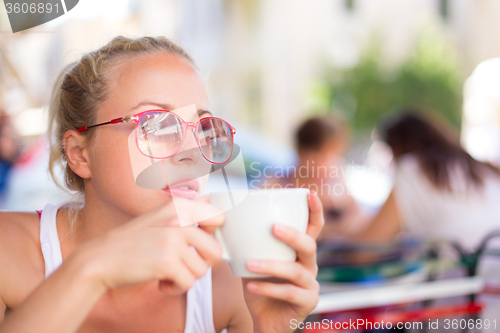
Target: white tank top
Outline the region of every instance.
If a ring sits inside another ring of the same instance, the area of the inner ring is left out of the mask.
[[[185,333],[216,333],[213,321],[212,296],[212,279],[211,268],[209,268],[206,274],[195,282],[195,284],[187,291],[187,303],[186,314]],[[62,257],[60,244],[57,231],[56,220],[56,215],[58,210],[64,203],[57,205],[47,204],[41,213],[40,224],[40,238],[42,251],[45,264],[45,277],[47,277],[62,264]],[[226,333],[225,329],[220,333]]]
[[[456,163],[448,166],[448,175],[451,181],[452,191],[441,190],[436,187],[423,172],[416,156],[412,154],[401,156],[396,166],[394,192],[397,208],[403,223],[403,227],[410,233],[423,239],[432,240],[452,240],[457,241],[468,251],[474,250],[485,236],[491,231],[500,229],[500,206],[498,202],[500,195],[500,179],[495,175],[485,175],[483,188],[479,191],[475,191],[467,187],[468,183],[467,176]],[[499,246],[495,239],[489,245]]]

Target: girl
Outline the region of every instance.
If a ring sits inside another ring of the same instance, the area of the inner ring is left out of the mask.
[[[392,151],[395,163],[395,180],[393,190],[387,200],[360,239],[378,241],[386,241],[392,239],[402,230],[406,230],[415,236],[429,240],[440,240],[457,241],[468,251],[475,250],[485,236],[491,231],[500,228],[500,207],[497,202],[500,195],[500,170],[492,165],[475,160],[460,146],[458,138],[444,123],[440,126],[420,110],[406,109],[383,126],[381,134]]]
[[[58,160],[65,164],[65,185],[85,196],[81,207],[47,205],[41,213],[0,213],[0,318],[0,332],[220,332],[227,328],[227,332],[291,332],[291,319],[301,321],[315,308],[320,288],[316,280],[316,238],[323,224],[321,203],[315,194],[309,195],[310,219],[306,235],[278,224],[273,227],[273,234],[298,252],[297,262],[252,261],[247,264],[250,271],[272,275],[274,279],[254,280],[233,277],[226,263],[220,260],[222,249],[210,234],[223,223],[223,214],[202,197],[204,182],[192,179],[201,161],[217,162],[201,148],[199,135],[184,128],[198,126],[203,119],[211,117],[205,86],[190,57],[179,47],[164,37],[131,39],[118,36],[100,49],[85,55],[80,61],[67,67],[56,84],[51,103],[51,132],[55,136],[50,161],[51,173]],[[188,172],[166,189],[146,189],[135,184],[127,140],[131,132],[137,131],[137,147],[143,154],[141,135],[152,129],[141,123],[144,115],[154,120],[170,111],[195,104],[199,119],[183,119],[184,115],[169,114],[183,130],[184,135],[175,154],[162,152],[170,168]],[[197,228],[180,228],[176,209],[193,222],[204,220]]]

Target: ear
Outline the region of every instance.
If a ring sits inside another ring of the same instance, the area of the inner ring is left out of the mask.
[[[70,167],[73,172],[82,178],[85,179],[91,178],[91,174],[89,162],[89,150],[85,143],[85,138],[81,134],[77,132],[72,130],[65,133],[62,140],[66,158],[68,166]]]

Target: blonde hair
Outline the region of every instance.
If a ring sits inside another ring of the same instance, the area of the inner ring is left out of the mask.
[[[77,198],[84,199],[84,184],[83,179],[73,172],[67,164],[62,138],[66,131],[75,130],[81,127],[95,124],[96,118],[96,112],[99,107],[107,98],[109,84],[113,78],[113,71],[121,61],[127,58],[148,54],[152,54],[164,52],[180,56],[194,66],[193,60],[181,47],[164,37],[143,37],[134,39],[122,36],[114,38],[106,45],[95,51],[84,54],[80,60],[66,66],[57,78],[53,91],[49,108],[49,138],[50,146],[49,171],[56,185],[64,190],[75,192]],[[59,182],[56,176],[56,165],[61,166],[64,171],[64,186]],[[93,136],[94,130],[81,132],[85,139],[85,144],[89,143]]]

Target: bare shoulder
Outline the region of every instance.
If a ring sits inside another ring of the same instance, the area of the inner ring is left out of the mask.
[[[14,212],[0,211],[0,248],[4,251],[0,251],[0,253],[9,253],[27,246],[28,244],[39,243],[39,239],[40,227],[38,214],[35,212],[31,213],[23,212]]]
[[[11,228],[12,230],[17,229],[17,231],[25,232],[25,236],[27,231],[29,233],[38,235],[39,231],[39,217],[37,212],[26,212],[4,211],[0,211],[0,230],[7,230],[7,228]]]
[[[31,213],[21,212],[8,212],[2,211],[0,214],[0,266],[7,269],[0,270],[0,295],[8,307],[14,307],[24,294],[31,292],[30,286],[44,274],[44,263],[40,245],[39,235],[40,231],[39,218],[36,212]]]
[[[229,267],[225,261],[221,260],[212,266],[212,281],[214,322],[216,330],[219,331],[225,327],[237,329],[238,332],[244,332],[248,328],[250,333],[252,331],[252,321],[244,299],[242,283],[240,278],[233,276]]]

